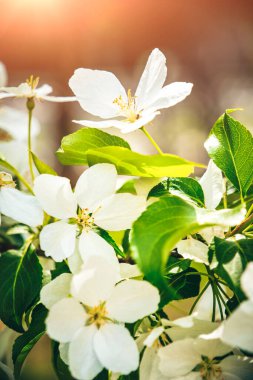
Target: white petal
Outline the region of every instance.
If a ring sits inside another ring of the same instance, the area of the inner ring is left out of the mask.
[[[158,367],[159,363],[159,358],[157,354],[157,350],[153,348],[146,348],[144,352],[141,362],[140,367],[140,380],[165,380],[169,378],[163,376]]]
[[[57,218],[62,219],[73,217],[76,215],[77,204],[73,193],[71,187],[69,179],[62,177],[47,174],[43,174],[38,176],[35,180],[34,185],[34,192],[43,209],[50,215]]]
[[[41,96],[41,99],[52,102],[61,102],[59,103],[66,102],[72,102],[77,100],[76,97],[69,97],[65,96],[67,97],[51,96]]]
[[[71,294],[76,298],[85,304],[89,306],[95,306],[104,301],[108,299],[112,291],[118,277],[118,273],[115,269],[115,267],[110,265],[107,260],[95,256],[91,256],[86,262],[83,270],[77,274],[74,275],[72,280],[71,287]]]
[[[164,83],[167,75],[166,59],[164,55],[160,50],[156,48],[151,53],[148,59],[146,66],[142,75],[135,93],[138,110],[144,109],[156,98]]]
[[[219,363],[219,365],[221,368],[223,372],[222,372],[225,380],[250,380],[252,379],[253,369],[253,362],[252,358],[243,357],[235,356],[228,356]]]
[[[120,273],[121,279],[126,279],[138,277],[142,277],[143,275],[136,264],[120,263]]]
[[[121,131],[123,133],[128,133],[136,130],[142,127],[143,126],[145,126],[151,122],[156,116],[160,114],[159,110],[158,112],[141,113],[140,118],[133,122],[122,122],[122,126]]]
[[[160,299],[159,293],[157,289],[152,285],[146,281],[130,280],[125,280],[117,285],[113,290],[111,295],[106,304],[106,307],[111,318],[116,320],[122,322],[132,323],[144,317],[153,313],[157,310]]]
[[[160,358],[159,368],[164,376],[173,377],[177,377],[185,375],[192,370],[196,365],[201,363],[202,359],[200,355],[194,349],[193,342],[194,344],[194,339],[189,338],[187,339],[179,340],[159,349],[158,354]]]
[[[49,309],[56,303],[62,299],[67,297],[70,293],[70,284],[72,277],[73,276],[69,273],[63,273],[50,282],[42,288],[40,295],[40,301],[41,301],[43,305],[45,305],[47,309]]]
[[[120,325],[112,324],[105,324],[99,329],[94,338],[94,348],[97,355],[100,361],[106,369],[123,374],[128,374],[138,368],[139,360],[139,355],[136,343],[126,328]]]
[[[79,329],[84,326],[87,316],[85,311],[78,301],[72,298],[65,298],[53,305],[49,312],[48,316],[46,320],[46,330],[48,335],[53,339],[59,342],[65,343],[73,340],[74,336]]]
[[[246,351],[253,353],[253,338],[252,340],[253,332],[253,302],[249,301],[246,301],[239,305],[239,306],[224,323],[224,327],[222,337],[222,339],[224,342],[233,346],[237,346]]]
[[[137,196],[130,194],[123,193],[119,193],[112,196],[103,201],[99,210],[93,215],[96,224],[100,227],[107,230],[114,231],[124,230],[130,228],[131,228],[132,224],[140,215],[144,210],[146,206],[146,202],[145,197]]]
[[[210,160],[206,171],[202,177],[200,178],[199,182],[202,187],[204,194],[205,200],[205,204],[208,209],[215,209],[219,204],[222,198],[224,191],[224,184],[221,170],[216,166],[212,160]]]
[[[78,203],[81,208],[88,208],[89,212],[94,211],[101,203],[104,199],[114,194],[116,187],[117,172],[114,165],[108,164],[97,164],[87,169],[79,178],[76,185],[75,190],[75,195]]]
[[[159,337],[164,331],[164,327],[163,326],[159,326],[159,327],[153,329],[146,339],[144,340],[143,344],[148,347],[152,347],[152,346]]]
[[[41,248],[45,253],[46,256],[51,256],[56,262],[61,261],[69,257],[73,254],[75,249],[76,231],[76,226],[67,223],[63,221],[60,221],[44,226],[40,234],[40,244]]]
[[[204,320],[196,319],[194,317],[194,322],[193,326],[191,326],[187,323],[183,323],[179,325],[166,330],[166,332],[170,337],[173,341],[178,340],[180,340],[186,338],[195,338],[199,336],[201,334],[208,334],[212,332],[218,327],[218,323],[213,322]],[[184,326],[185,327],[180,327],[180,326]]]
[[[108,118],[118,116],[120,113],[120,109],[118,105],[114,103],[114,100],[120,96],[123,98],[123,101],[127,102],[126,92],[121,84],[114,74],[106,71],[94,70],[81,68],[76,70],[74,74],[69,81],[69,85],[76,96],[82,108],[86,111],[94,115],[104,118]]]
[[[186,259],[194,260],[196,262],[203,263],[207,265],[209,265],[208,258],[208,246],[205,244],[197,240],[192,238],[188,238],[177,243],[176,247],[178,251],[178,253]]]
[[[95,333],[96,335],[97,330],[96,326],[92,325],[91,326],[83,327],[76,335],[74,339],[69,346],[69,366],[71,374],[77,379],[86,380],[90,380],[95,378],[98,373],[102,371],[103,367],[99,361],[94,350],[94,344],[93,344]]]
[[[241,280],[241,285],[244,292],[251,301],[253,302],[253,264],[251,261],[247,266],[245,270],[242,275]]]
[[[194,342],[194,349],[201,355],[207,356],[210,360],[214,359],[215,357],[224,356],[230,352],[231,352],[231,347],[225,344],[219,339],[210,339],[206,340],[206,339],[197,338]]]
[[[51,86],[47,84],[43,84],[42,86],[36,88],[35,90],[36,96],[41,97],[45,96],[51,93],[53,90]]]
[[[103,258],[109,262],[107,263],[118,267],[119,272],[119,264],[114,250],[112,246],[104,239],[96,233],[91,230],[87,232],[84,231],[79,238],[79,248],[80,254],[84,263],[85,263],[90,256],[97,256]]]
[[[209,285],[207,289],[204,293],[194,309],[197,314],[199,319],[201,319],[209,321],[212,319],[213,309],[213,293],[211,285]],[[222,319],[220,314],[220,310],[217,306],[216,308],[215,315],[215,320],[218,321]],[[222,306],[223,317],[225,314],[225,308],[222,304],[221,308]]]
[[[2,87],[6,86],[8,78],[7,73],[5,66],[1,61],[0,63],[0,87]]]
[[[171,107],[184,100],[191,92],[193,85],[192,83],[180,82],[175,82],[166,86],[161,89],[153,103],[149,104],[148,109],[150,111],[160,110],[161,109]]]
[[[8,98],[13,97],[17,96],[16,95],[12,93],[0,92],[0,99]],[[1,88],[0,90],[1,92]]]
[[[59,346],[59,350],[60,356],[64,363],[68,365],[69,365],[69,343],[60,343]]]
[[[72,273],[78,273],[81,269],[83,265],[83,261],[80,255],[78,247],[78,241],[77,239],[74,254],[69,257],[68,260],[68,265],[71,272]]]
[[[2,188],[0,191],[1,211],[3,214],[21,223],[23,223],[29,226],[34,227],[41,225],[43,222],[44,215],[39,203],[36,198],[32,195],[27,194],[13,188]]]

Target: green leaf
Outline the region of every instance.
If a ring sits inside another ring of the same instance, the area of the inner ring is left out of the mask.
[[[59,351],[59,343],[52,341],[52,356],[53,366],[57,376],[59,380],[74,380],[74,379],[71,375],[67,365],[63,362],[60,356]]]
[[[8,251],[0,256],[0,300],[0,319],[9,327],[19,332],[23,332],[24,331],[22,322],[24,313],[31,307],[38,296],[42,285],[42,268],[39,263],[35,250],[30,245],[29,248],[22,251]]]
[[[56,171],[48,165],[41,160],[33,153],[32,154],[32,158],[35,166],[40,174],[46,174],[57,175]]]
[[[110,163],[116,166],[118,174],[145,177],[156,177],[173,176],[184,177],[190,175],[194,170],[194,166],[202,167],[203,165],[193,163],[174,155],[168,154],[158,155],[160,154],[152,155],[144,155],[122,147],[106,147],[87,151],[87,158],[89,166],[91,166],[100,163]]]
[[[215,253],[217,260],[220,264],[226,264],[230,262],[238,252],[241,257],[244,270],[248,262],[253,261],[253,239],[246,239],[234,240],[232,241],[215,237],[214,242]]]
[[[149,196],[158,197],[165,195],[169,193],[180,196],[189,198],[196,203],[203,207],[204,205],[204,194],[201,186],[198,181],[192,178],[188,177],[189,178],[169,178],[163,181],[152,189],[149,194]]]
[[[192,268],[187,268],[187,269],[183,271],[176,274],[172,275],[168,282],[168,287],[173,287],[177,294],[179,299],[186,299],[188,298],[197,296],[199,294],[201,277],[196,269]]]
[[[21,370],[25,360],[32,349],[38,341],[45,333],[45,319],[48,312],[46,308],[42,304],[38,304],[34,309],[32,315],[32,320],[28,330],[22,335],[17,338],[14,344],[13,349],[12,355],[14,367],[14,372],[15,378],[19,378]]]
[[[253,167],[252,163],[253,159],[253,138],[251,134],[241,123],[234,119],[225,112],[217,121],[214,125],[206,142],[205,147],[209,155],[218,167],[223,171],[226,176],[240,192],[244,196],[252,183],[253,177]]]
[[[113,248],[116,254],[122,257],[125,257],[125,253],[121,250],[115,241],[110,234],[106,231],[100,228],[99,227],[98,232],[97,230],[98,234],[110,244]]]
[[[134,224],[131,239],[131,245],[134,258],[147,279],[160,289],[163,305],[175,298],[175,290],[167,285],[167,281],[165,277],[167,260],[171,250],[175,247],[176,243],[186,236],[197,232],[206,227],[216,225],[228,225],[241,220],[244,214],[241,209],[213,211],[195,207],[177,196],[164,196],[154,203],[150,205]]]
[[[86,154],[88,149],[95,149],[100,147],[111,146],[120,146],[125,148],[130,149],[129,145],[126,141],[121,138],[104,132],[98,129],[94,128],[83,128],[78,130],[78,131],[66,136],[62,139],[61,146],[56,153],[58,160],[64,165],[87,165],[87,159]]]

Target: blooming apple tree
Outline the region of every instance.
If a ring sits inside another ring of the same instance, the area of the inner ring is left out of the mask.
[[[167,74],[166,59],[160,50],[154,49],[150,55],[135,92],[125,89],[115,75],[110,72],[78,68],[68,82],[74,96],[58,97],[49,95],[53,89],[47,84],[38,87],[39,79],[32,76],[16,87],[7,87],[7,71],[0,62],[0,247],[0,378],[19,379],[27,356],[44,334],[52,341],[52,355],[55,372],[60,380],[126,379],[155,380],[177,379],[200,380],[253,379],[253,138],[249,131],[232,116],[233,110],[226,111],[215,123],[204,145],[210,158],[208,167],[162,151],[148,131],[149,125],[163,109],[173,106],[182,101],[191,93],[192,83],[178,82],[164,86]],[[75,184],[65,177],[59,176],[54,169],[40,159],[33,150],[40,130],[39,122],[32,115],[38,101],[78,102],[83,110],[97,119],[74,121],[83,128],[63,138],[56,155],[61,164],[83,166],[81,175]],[[127,141],[101,129],[115,127],[125,134],[140,129],[157,150],[157,154],[147,155],[133,151]],[[13,96],[26,103],[26,111],[22,112],[2,104]],[[199,178],[193,175],[195,167],[203,168],[204,174]],[[12,364],[5,358],[12,348]]]

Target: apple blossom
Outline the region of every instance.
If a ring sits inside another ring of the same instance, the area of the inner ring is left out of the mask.
[[[7,72],[5,66],[1,61],[0,64],[0,87],[5,86],[7,83],[8,75],[7,77]]]
[[[156,48],[151,53],[134,95],[130,89],[126,92],[122,85],[113,73],[105,71],[80,68],[75,71],[74,75],[70,78],[69,85],[76,96],[82,108],[86,111],[105,120],[93,121],[83,120],[74,122],[89,127],[103,128],[114,127],[119,128],[123,133],[127,133],[143,127],[150,122],[160,113],[158,110],[170,107],[185,99],[191,93],[192,83],[178,82],[172,83],[163,87],[167,74],[166,59],[164,55],[160,50]],[[118,121],[118,117],[124,118]]]
[[[45,255],[53,257],[55,261],[60,261],[74,254],[76,245],[76,237],[78,237],[78,247],[83,261],[88,255],[97,254],[105,255],[115,261],[115,255],[111,246],[101,236],[96,233],[95,226],[112,231],[117,231],[130,228],[132,223],[141,213],[145,208],[145,198],[143,197],[123,193],[115,194],[117,173],[115,167],[110,164],[97,164],[85,171],[78,180],[73,194],[71,189],[70,182],[67,178],[44,174],[37,177],[34,184],[34,192],[43,209],[50,215],[59,220],[44,227],[40,234],[40,242],[41,248],[45,251]]]
[[[47,333],[53,339],[68,346],[61,346],[61,350],[69,365],[70,371],[75,378],[82,380],[93,379],[104,367],[114,372],[127,374],[137,369],[139,358],[137,346],[129,331],[124,327],[124,323],[132,323],[156,311],[160,299],[157,289],[146,281],[126,280],[117,283],[118,273],[106,260],[96,257],[90,257],[86,262],[84,269],[77,274],[73,275],[68,292],[69,278],[65,289],[63,280],[56,279],[45,287],[42,292],[41,301],[50,309],[46,322]],[[55,290],[57,297],[52,300],[52,290],[58,286],[61,290]]]

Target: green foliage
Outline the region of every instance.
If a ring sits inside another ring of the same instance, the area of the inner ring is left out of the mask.
[[[173,288],[176,292],[179,299],[181,298],[184,299],[197,296],[199,294],[201,277],[196,269],[192,268],[186,268],[188,269],[182,271],[176,274],[171,275],[168,281],[168,286]]]
[[[253,159],[253,138],[251,134],[241,123],[234,119],[225,112],[215,123],[205,144],[205,148],[207,149],[209,155],[218,167],[223,171],[226,176],[244,197],[246,194],[248,189],[252,183],[253,177],[253,167],[252,163]]]
[[[204,207],[204,194],[201,186],[198,181],[192,178],[188,177],[186,178],[169,178],[163,181],[154,187],[149,193],[149,197],[160,197],[169,193],[172,194],[184,197],[186,199],[188,198],[193,201],[200,206]]]
[[[89,166],[104,162],[112,164],[116,166],[118,174],[145,177],[158,177],[171,176],[186,177],[194,171],[194,166],[203,167],[203,165],[197,164],[186,160],[178,156],[169,154],[144,155],[122,147],[114,147],[110,146],[97,149],[91,149],[87,151],[87,158]]]
[[[34,164],[36,168],[40,174],[46,174],[57,175],[56,171],[47,164],[45,163],[41,160],[33,153],[31,153]]]
[[[19,379],[21,370],[25,360],[32,349],[38,341],[45,333],[45,319],[48,312],[46,308],[42,304],[38,304],[34,309],[32,315],[32,320],[28,330],[22,335],[17,338],[13,347],[12,358],[13,358],[14,370],[15,379]]]
[[[176,196],[164,196],[154,203],[150,205],[134,224],[133,227],[131,243],[133,252],[133,256],[146,278],[160,290],[162,299],[162,306],[176,297],[175,290],[168,286],[165,276],[165,271],[168,257],[172,249],[175,247],[176,243],[186,236],[197,232],[206,227],[216,225],[224,225],[231,223],[231,217],[235,218],[236,214],[240,213],[240,209],[215,211],[213,212],[200,208],[195,207],[184,200]]]
[[[42,270],[34,249],[31,244],[28,248],[24,248],[19,251],[8,251],[0,256],[0,300],[0,318],[9,327],[19,332],[23,332],[24,330],[23,321],[24,313],[33,305],[39,294],[42,284]]]
[[[126,141],[119,137],[109,134],[97,129],[93,128],[83,128],[71,134],[66,136],[62,139],[61,146],[56,153],[58,160],[64,165],[87,165],[87,151],[90,149],[94,149],[107,146],[117,146],[124,147],[130,149],[129,145]]]

